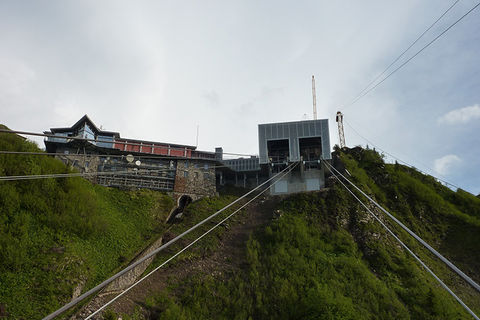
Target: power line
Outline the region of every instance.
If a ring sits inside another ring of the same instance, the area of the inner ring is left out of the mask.
[[[111,304],[130,290],[169,262],[192,246],[216,228],[222,224],[246,206],[252,202],[270,188],[267,187],[250,200],[218,223],[211,228],[193,241],[175,254],[161,264],[149,273],[133,284],[127,288],[115,297],[105,304],[103,305],[93,313],[88,316],[85,320],[91,319],[92,317]],[[298,164],[296,163],[291,165],[289,170],[285,173],[271,185],[275,185],[279,181],[292,170]]]
[[[83,156],[92,157],[96,156],[100,157],[121,158],[125,158],[127,155],[110,154],[104,153],[106,154],[92,153],[71,153],[49,152],[34,152],[12,151],[0,150],[0,154],[11,155],[26,155],[49,156],[63,156],[68,157]],[[178,159],[195,160],[199,159],[200,160],[204,159],[211,160],[215,160],[210,158],[193,158],[165,156],[147,155],[148,156],[138,155],[134,155],[135,158],[144,159],[166,159],[171,160]],[[140,152],[131,152],[133,155]],[[122,151],[125,152],[129,152],[131,151]],[[118,150],[117,148],[112,150]]]
[[[144,261],[168,247],[186,235],[199,227],[243,199],[271,181],[291,167],[290,165],[274,176],[270,178],[258,186],[216,212],[195,225],[161,246],[127,267],[88,291],[79,296],[52,313],[46,316],[43,320],[50,320],[77,304],[85,298],[98,291],[122,275],[131,270]]]
[[[362,206],[386,229],[388,233],[396,239],[406,251],[412,255],[434,278],[438,281],[443,288],[459,302],[466,311],[472,315],[475,319],[480,320],[472,310],[451,290],[431,269],[407,246],[396,236],[394,232],[389,229],[386,224],[381,221],[376,214],[375,214],[340,180],[336,174],[332,172],[332,174],[342,185]],[[336,169],[325,161],[324,162],[337,171],[339,173]],[[344,179],[348,180],[342,175]]]
[[[9,133],[25,135],[53,138],[67,140],[75,140],[79,141],[100,143],[113,144],[129,145],[134,146],[138,146],[147,148],[151,148],[152,146],[148,144],[139,143],[133,142],[126,142],[130,139],[124,138],[119,138],[120,140],[102,140],[94,139],[79,137],[65,136],[61,136],[53,134],[40,133],[24,131],[13,130],[7,129],[0,129],[0,133]],[[161,146],[170,150],[185,151],[188,146],[183,147],[185,148],[175,147],[170,147],[168,143],[161,143],[168,146]],[[221,152],[226,155],[247,156],[249,157],[254,155],[237,153]],[[188,149],[194,152],[210,153],[214,156],[215,152],[200,151]],[[140,152],[138,151],[134,151],[128,150],[128,152]],[[160,148],[161,147],[153,145],[153,149],[154,147]],[[152,144],[156,144],[153,141]],[[113,150],[119,150],[118,148]],[[171,157],[179,158],[175,156]],[[126,140],[122,142],[121,140]],[[204,159],[209,159],[208,157]]]
[[[22,155],[45,156],[51,156],[68,157],[98,157],[121,158],[126,158],[126,155],[120,155],[98,154],[81,154],[79,153],[73,154],[41,152],[32,152],[10,151],[6,151],[0,150],[0,154],[11,155]],[[173,157],[152,156],[136,156],[135,154],[134,158],[143,159],[153,159],[157,160],[159,159],[174,160],[178,160],[180,157],[171,158]],[[225,168],[232,168],[227,165],[217,165],[211,166],[209,165],[208,169]],[[202,160],[202,158],[181,158],[181,160]],[[159,170],[147,170],[148,172],[157,171]],[[101,174],[105,172],[97,172]],[[214,160],[210,159],[206,158],[208,160]],[[173,171],[175,169],[170,169]],[[169,171],[168,169],[164,171]]]
[[[451,262],[447,259],[411,230],[380,205],[374,200],[364,192],[335,168],[329,164],[327,165],[335,171],[358,191],[370,201],[374,204],[389,217],[395,222],[404,230],[408,233],[418,241],[432,253],[449,267],[460,276],[474,288],[480,292],[480,286],[457,267]]]
[[[419,50],[411,57],[399,66],[396,68],[380,81],[378,82],[372,87],[356,98],[350,103],[345,106],[344,108],[351,106],[363,97],[372,91],[385,81],[391,76],[406,65],[408,63],[418,55],[442,36],[454,26],[463,19],[480,5],[480,1],[472,8],[447,28],[432,40]]]
[[[420,172],[426,175],[433,177],[433,178],[446,184],[446,185],[450,185],[458,189],[462,189],[461,188],[454,184],[445,180],[439,178],[431,174],[425,172],[421,170],[401,159],[390,153],[379,147],[369,140],[363,136],[349,123],[345,120],[345,121],[350,128],[360,137],[377,149],[381,150],[384,153],[399,161],[412,168],[414,168]],[[429,168],[424,163],[423,166],[433,172],[433,170]],[[441,177],[445,178],[444,176]]]
[[[404,56],[404,54],[412,48],[428,31],[439,21],[461,0],[456,0],[447,10],[443,12],[441,16],[434,21],[421,35],[417,37],[415,41],[414,41],[398,56],[379,74],[357,95],[357,97],[359,96],[366,90],[376,81],[397,62],[400,58]],[[349,106],[350,104],[345,107],[345,108]]]
[[[126,171],[116,171],[96,172],[74,173],[60,173],[54,174],[32,175],[28,175],[6,176],[0,176],[0,181],[7,181],[28,180],[42,179],[53,178],[60,178],[79,177],[94,176],[98,176],[128,174],[144,173],[163,172],[167,172],[176,171],[173,169],[163,169],[161,170],[148,170]]]

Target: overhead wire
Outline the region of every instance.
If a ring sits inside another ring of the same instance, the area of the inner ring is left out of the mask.
[[[454,23],[450,25],[443,31],[419,50],[412,56],[392,71],[386,76],[372,87],[366,91],[361,94],[350,103],[344,106],[344,110],[345,109],[352,105],[372,91],[389,78],[395,73],[402,68],[432,44],[441,37],[453,27],[462,20],[479,6],[480,6],[480,2],[479,2],[458,19]]]
[[[129,138],[118,138],[121,140],[103,140],[87,138],[75,136],[63,136],[52,134],[23,131],[6,129],[0,129],[0,133],[6,133],[26,135],[43,137],[60,139],[65,140],[70,140],[99,143],[114,144],[127,145],[143,147],[148,148],[152,147],[150,144],[139,143],[135,142],[128,142]],[[186,147],[191,147],[189,146],[179,147],[175,144],[170,144],[174,147],[168,147],[169,143],[161,143],[167,145],[167,146],[160,146],[163,148],[167,148],[171,150],[184,151]],[[255,155],[236,153],[222,152],[222,154],[231,155],[241,156],[245,156],[250,157]],[[213,155],[216,152],[199,151],[202,152],[209,153]],[[152,144],[159,143],[161,142],[148,142]],[[131,152],[140,152],[138,151],[124,150]],[[154,147],[161,148],[154,145]],[[196,152],[196,150],[190,150]]]
[[[279,175],[288,170],[292,166],[290,165],[278,173],[232,202],[201,221],[182,233],[138,260],[104,281],[93,288],[82,294],[60,308],[43,318],[43,320],[50,320],[77,304],[85,298],[98,291],[122,275],[131,270],[144,261],[155,255],[159,252],[165,249],[183,237],[220,214],[227,209],[242,200],[274,179]]]
[[[457,301],[468,313],[472,315],[475,319],[480,320],[476,314],[446,285],[417,255],[395,235],[395,233],[374,213],[345,185],[333,171],[331,171],[332,174],[353,197],[374,217],[376,221],[380,223],[393,238],[397,240],[404,249],[416,259],[435,279],[450,295],[454,297]],[[324,161],[325,163],[339,173],[333,166]],[[343,178],[349,182],[349,180],[342,175]]]
[[[98,156],[98,157],[121,158],[126,158],[126,154],[119,155],[121,154],[95,153],[72,153],[50,152],[34,152],[14,151],[0,150],[0,154],[11,155],[21,155],[44,156],[60,156],[69,157],[82,156],[93,157]],[[141,159],[160,159],[175,160],[179,159],[184,160],[216,160],[213,158],[192,158],[177,156],[166,156],[150,154],[148,155],[138,155],[139,151],[122,151],[125,152],[131,152],[134,158]],[[115,151],[118,151],[118,149],[111,149]]]
[[[146,173],[169,172],[174,171],[174,169],[161,169],[157,170],[148,170],[142,171],[144,170],[130,171],[113,171],[95,172],[73,173],[62,173],[52,174],[30,175],[4,176],[0,176],[0,181],[7,181],[30,180],[40,179],[57,178],[81,177],[94,176],[99,176],[129,174]]]
[[[328,167],[332,169],[359,192],[376,206],[404,230],[419,242],[432,253],[449,267],[456,273],[461,277],[475,289],[480,292],[480,285],[478,284],[468,276],[456,266],[437,251],[400,221],[394,216],[358,187],[341,173],[337,169],[331,165],[327,163]]]
[[[142,166],[138,166],[138,171],[102,171],[78,173],[53,173],[37,175],[28,175],[6,176],[0,176],[0,181],[30,180],[36,179],[57,178],[77,177],[98,176],[116,174],[125,174],[129,173],[133,174],[140,173],[147,173],[162,172],[175,171],[175,169],[142,169]],[[17,155],[62,156],[67,157],[86,157],[86,158],[99,156],[104,157],[110,157],[125,158],[125,155],[115,155],[89,154],[70,154],[58,153],[36,152],[1,151],[0,154]],[[146,159],[167,159],[174,160],[170,157],[158,157],[138,156],[134,156],[135,158]],[[208,166],[208,169],[227,168],[232,168],[228,165],[216,165],[212,166]],[[184,158],[188,160],[200,160],[197,158]]]
[[[403,57],[405,53],[411,49],[422,37],[433,27],[453,8],[460,0],[457,0],[445,11],[425,30],[397,57],[380,73],[362,90],[360,92],[357,96],[358,97],[383,75],[384,74],[402,57]]]
[[[427,173],[417,168],[416,166],[412,165],[405,161],[390,153],[374,144],[373,142],[362,135],[345,119],[342,120],[358,135],[358,136],[377,149],[397,160],[412,168],[414,168],[422,173],[430,176],[437,180],[442,182],[447,185],[450,185],[458,189],[462,189],[458,186],[448,181],[444,180],[445,179],[444,175],[442,179],[435,176],[430,173]],[[434,171],[424,164],[422,164],[425,168],[430,169],[428,170],[432,172]]]
[[[255,200],[261,195],[269,189],[269,186],[264,189],[247,202],[239,208],[216,224],[200,236],[172,256],[143,277],[116,296],[87,317],[85,320],[91,319],[95,315],[118,299],[130,290],[137,285],[164,266],[169,262],[192,246],[216,228],[222,224],[230,218],[249,204]],[[290,172],[298,164],[292,164],[290,169],[274,182],[271,184],[274,185]]]
[[[93,172],[73,173],[54,173],[34,175],[14,175],[0,176],[0,181],[7,181],[30,180],[40,179],[59,178],[79,177],[98,176],[112,175],[131,174],[135,175],[139,174],[143,174],[163,172],[172,172],[177,169],[140,169],[138,170],[122,171],[118,170],[112,171],[97,171]],[[207,169],[227,168],[231,168],[227,165],[218,166],[210,167]]]

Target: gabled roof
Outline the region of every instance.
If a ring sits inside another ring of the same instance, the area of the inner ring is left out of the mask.
[[[102,135],[113,136],[119,139],[120,135],[118,132],[103,131],[98,128],[89,117],[85,114],[82,118],[75,123],[72,127],[56,128],[51,128],[50,130],[52,134],[59,132],[73,131],[85,122],[87,122],[92,129],[93,130],[94,130],[97,135]]]

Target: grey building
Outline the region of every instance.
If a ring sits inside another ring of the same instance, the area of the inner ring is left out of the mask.
[[[321,119],[319,120],[313,120],[278,123],[260,124],[258,127],[259,149],[260,164],[265,164],[289,161],[294,162],[302,160],[307,161],[320,159],[320,157],[324,159],[331,159],[328,119]]]
[[[298,162],[294,170],[270,187],[270,193],[274,195],[319,190],[325,186],[325,169],[321,160],[331,160],[328,119],[313,120],[278,123],[260,124],[258,128],[259,150],[259,157],[242,158],[227,160],[223,159],[223,148],[216,148],[215,158],[222,163],[223,167],[217,169],[217,185],[221,186],[228,184],[246,187],[254,187],[286,168],[290,163]]]
[[[268,167],[269,176],[279,172],[285,168],[291,163],[298,162],[298,165],[286,176],[270,187],[270,194],[281,194],[319,190],[325,186],[325,169],[321,161],[322,159],[327,160],[331,159],[328,119],[322,119],[320,120],[313,120],[279,123],[261,124],[258,126],[259,148],[259,164],[264,168]]]
[[[221,164],[221,166],[217,167],[216,174],[217,185],[221,187],[225,185],[233,185],[246,188],[251,188],[255,187],[266,179],[267,175],[262,174],[258,156],[252,156],[247,158],[227,159],[223,159],[223,148],[217,147],[215,150],[215,157]]]

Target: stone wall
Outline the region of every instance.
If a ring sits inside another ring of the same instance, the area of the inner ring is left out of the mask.
[[[122,291],[134,283],[139,276],[144,272],[153,260],[155,256],[152,256],[141,263],[131,270],[121,276],[115,280],[102,290],[99,296],[105,295]],[[162,245],[162,238],[159,238],[148,248],[137,257],[133,262],[137,261]]]
[[[69,318],[72,320],[85,319],[89,315],[100,308],[105,302],[103,297],[107,295],[116,294],[131,286],[143,273],[154,259],[155,255],[141,263],[131,270],[118,278],[101,290],[97,296],[86,305],[76,314]],[[162,245],[163,238],[161,237],[151,245],[134,259],[133,263],[159,247]]]
[[[183,195],[189,195],[194,201],[206,196],[215,196],[216,192],[215,169],[215,162],[202,160],[178,160],[177,163],[175,180],[174,191],[174,195],[177,199]]]
[[[71,154],[57,155],[56,158],[59,159],[67,165],[78,170],[83,173],[92,173],[97,172],[98,167],[100,163],[100,156],[94,156],[87,154],[88,155],[77,154],[73,154],[69,153]],[[92,181],[92,182],[96,182],[95,176],[86,176],[85,178]]]

